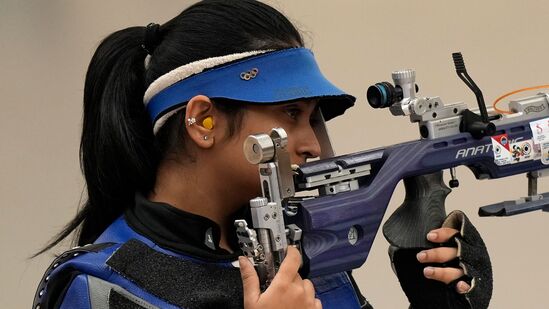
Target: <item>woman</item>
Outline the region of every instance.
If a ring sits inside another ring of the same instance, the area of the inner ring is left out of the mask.
[[[249,200],[260,194],[257,169],[246,161],[242,152],[243,141],[248,135],[268,131],[274,127],[283,127],[289,135],[288,149],[293,164],[303,164],[307,159],[320,156],[322,150],[313,130],[313,125],[320,111],[326,120],[340,115],[353,104],[354,98],[342,92],[323,78],[297,30],[282,14],[267,5],[254,1],[206,0],[193,5],[162,26],[132,27],[111,34],[98,47],[89,66],[84,89],[84,119],[81,146],[81,160],[87,185],[88,199],[76,216],[44,251],[77,230],[79,248],[64,253],[46,273],[35,298],[35,306],[68,308],[107,307],[149,308],[160,307],[216,308],[223,307],[276,308],[369,307],[348,273],[336,274],[322,278],[302,279],[297,272],[300,264],[299,252],[291,247],[272,284],[264,293],[260,293],[257,276],[250,262],[245,257],[234,263],[240,254],[233,229],[234,217],[244,212]],[[457,255],[456,248],[438,248],[422,252],[417,258],[423,263],[452,261]],[[425,276],[448,284],[462,277],[463,269],[451,268],[426,268]],[[433,242],[444,243],[458,231],[445,228],[433,231]],[[460,293],[466,293],[471,286],[460,280],[455,289]]]

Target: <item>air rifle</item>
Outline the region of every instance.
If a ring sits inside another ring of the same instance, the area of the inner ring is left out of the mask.
[[[475,94],[478,104],[478,111],[469,110],[465,103],[444,104],[440,97],[418,97],[414,70],[400,70],[392,73],[394,85],[388,82],[377,83],[369,88],[367,94],[370,105],[375,108],[388,108],[393,115],[409,116],[410,121],[419,124],[420,139],[380,148],[318,160],[298,166],[291,166],[289,156],[286,150],[287,136],[283,129],[275,127],[270,134],[250,135],[243,146],[249,162],[258,165],[263,195],[250,201],[252,226],[244,219],[235,221],[240,245],[243,251],[256,265],[263,289],[268,286],[283,258],[289,244],[297,245],[302,251],[304,262],[302,273],[311,277],[350,270],[361,266],[365,262],[396,185],[403,179],[406,192],[405,200],[383,227],[383,234],[391,244],[396,243],[405,248],[432,248],[433,244],[424,239],[429,230],[439,228],[446,215],[444,200],[451,191],[443,181],[442,171],[449,169],[451,176],[449,186],[455,189],[459,184],[454,172],[457,166],[467,166],[478,179],[494,179],[525,173],[528,180],[528,193],[526,197],[481,207],[478,214],[482,216],[509,216],[536,210],[549,211],[549,193],[537,193],[537,179],[549,174],[549,93],[541,93],[509,102],[510,113],[501,113],[495,108],[486,108],[482,93],[467,72],[461,54],[454,53],[453,58],[457,74]],[[319,193],[310,196],[302,194],[314,190]]]

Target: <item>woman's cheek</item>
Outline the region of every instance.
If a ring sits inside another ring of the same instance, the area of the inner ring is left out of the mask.
[[[236,185],[234,189],[237,194],[239,193],[244,195],[248,200],[257,196],[261,193],[260,179],[259,175],[258,166],[250,163],[244,158],[235,159],[231,165],[232,173],[229,174],[227,179],[228,185],[231,184]]]

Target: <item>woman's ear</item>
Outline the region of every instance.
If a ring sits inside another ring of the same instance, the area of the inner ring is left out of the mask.
[[[209,98],[203,95],[197,95],[188,102],[186,107],[185,124],[188,135],[193,142],[200,148],[210,148],[214,145],[215,129],[215,122],[218,114],[215,111],[213,104]]]

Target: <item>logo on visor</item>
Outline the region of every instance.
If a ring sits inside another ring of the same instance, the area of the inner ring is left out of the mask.
[[[240,73],[240,77],[243,81],[244,80],[248,81],[254,78],[258,75],[259,71],[257,68],[254,68],[249,71]]]

